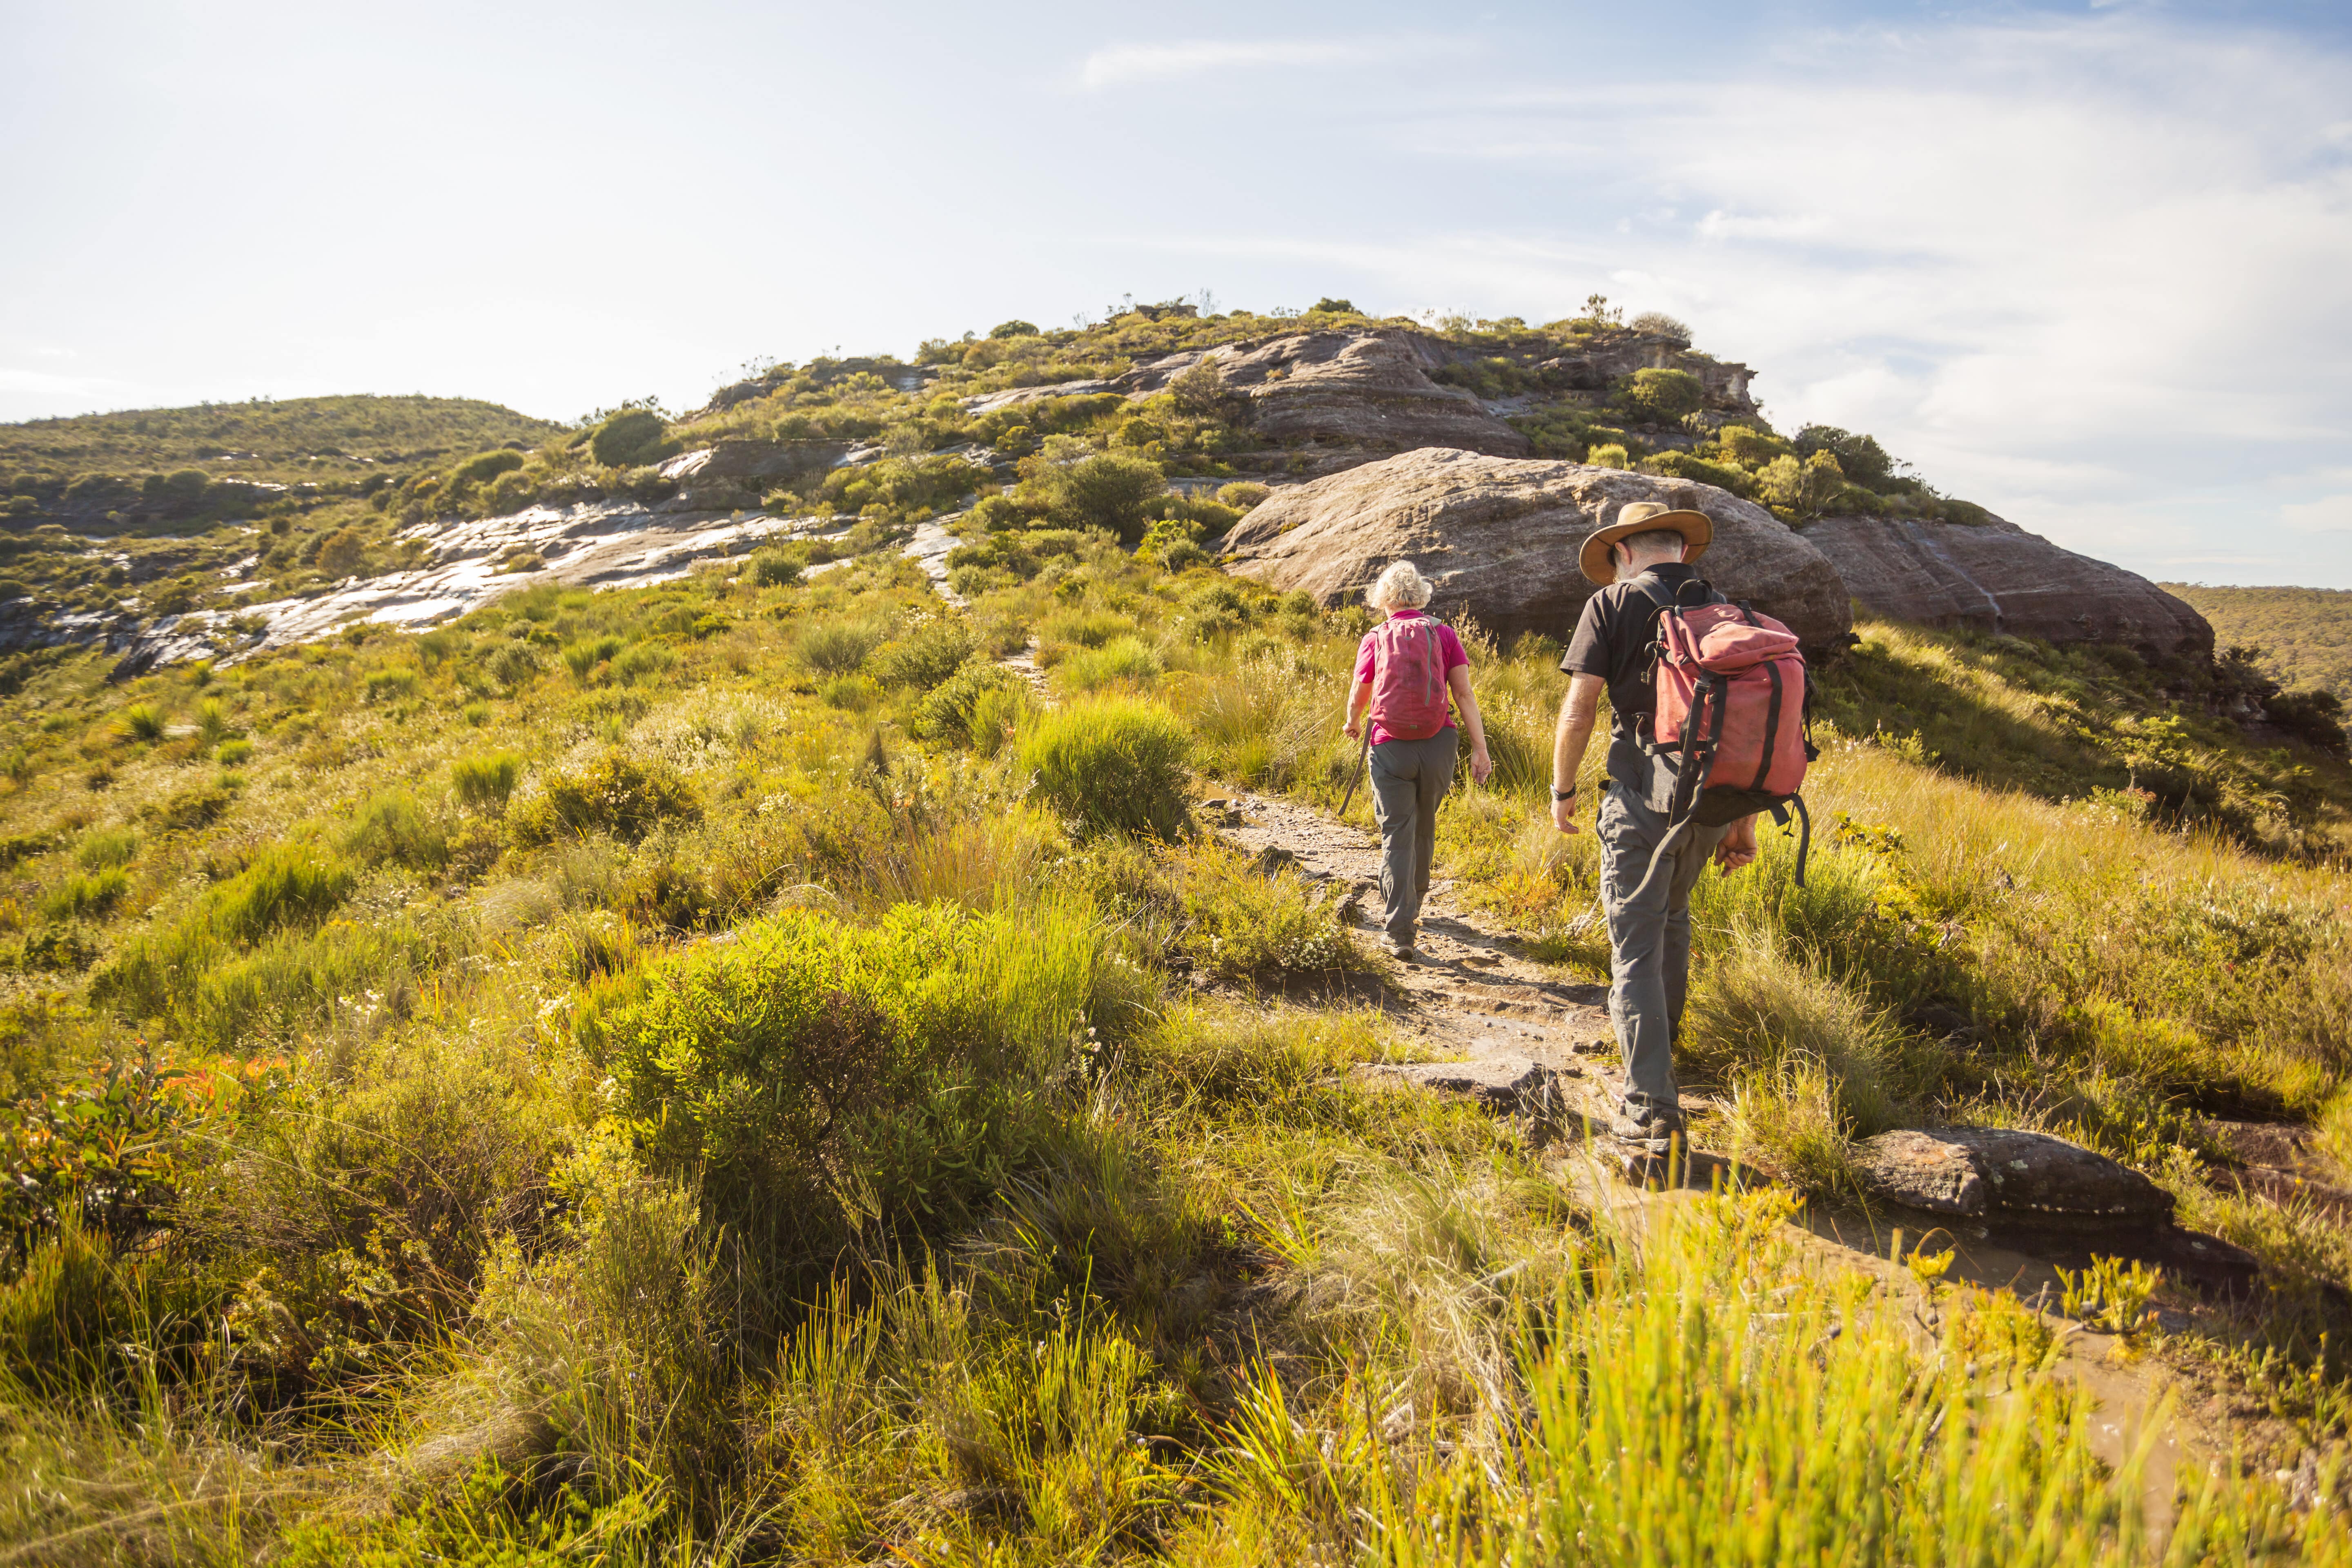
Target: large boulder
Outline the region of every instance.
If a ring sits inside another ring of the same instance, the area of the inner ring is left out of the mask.
[[[1758,506],[1713,486],[1561,461],[1506,459],[1457,449],[1427,447],[1276,492],[1257,507],[1227,537],[1224,558],[1231,570],[1284,590],[1304,590],[1328,606],[1357,598],[1390,563],[1411,558],[1436,585],[1433,606],[1440,615],[1467,612],[1488,630],[1506,637],[1530,630],[1565,640],[1593,588],[1576,565],[1580,541],[1633,500],[1654,500],[1703,511],[1715,522],[1715,540],[1700,569],[1719,590],[1783,621],[1810,646],[1828,645],[1850,627],[1847,591],[1836,570],[1810,542]]]
[[[2211,626],[2192,607],[2130,571],[2074,552],[1997,517],[1976,524],[1845,515],[1820,520],[1803,536],[1835,565],[1854,598],[1876,615],[1950,629],[1963,628],[2036,637],[2053,643],[2107,642],[2132,647],[2149,658],[2211,654],[2215,643]]]
[[[1961,1216],[2008,1215],[2152,1225],[2169,1222],[2174,1198],[2143,1174],[2091,1150],[2051,1135],[2024,1130],[1954,1128],[1887,1132],[1862,1142],[1853,1150],[1853,1168],[1864,1189],[1882,1199],[1925,1212]]]

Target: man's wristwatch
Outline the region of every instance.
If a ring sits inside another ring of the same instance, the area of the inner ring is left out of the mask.
[[[1565,791],[1555,788],[1552,792],[1552,797],[1556,803],[1574,798],[1578,793],[1576,786],[1572,785]]]

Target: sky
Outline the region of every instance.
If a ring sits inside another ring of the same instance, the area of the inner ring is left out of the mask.
[[[0,420],[261,396],[367,392],[480,396],[559,420],[646,395],[688,409],[756,358],[896,352],[1016,317],[1051,325],[1181,294],[1260,310],[1341,295],[1369,311],[1558,319],[1591,294],[1689,321],[1703,350],[1751,365],[1769,419],[1868,430],[1934,483],[2074,549],[2166,580],[2352,587],[2352,5],[2331,4],[1549,4],[1485,8],[1388,5],[645,4],[0,3]]]

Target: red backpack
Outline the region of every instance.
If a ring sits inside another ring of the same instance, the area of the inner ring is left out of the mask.
[[[1367,715],[1394,739],[1421,740],[1433,737],[1449,721],[1444,647],[1441,624],[1424,616],[1389,619],[1370,633],[1373,657],[1372,691]]]
[[[1688,823],[1724,826],[1746,816],[1766,812],[1785,826],[1792,806],[1801,826],[1795,879],[1801,887],[1810,840],[1810,821],[1799,790],[1815,750],[1806,733],[1811,684],[1798,638],[1783,624],[1744,605],[1722,602],[1685,605],[1678,589],[1659,606],[1654,671],[1655,710],[1650,725],[1650,751],[1675,756],[1679,763],[1669,818],[1671,826],[1653,859],[1651,870]],[[1664,584],[1643,588],[1655,603]]]

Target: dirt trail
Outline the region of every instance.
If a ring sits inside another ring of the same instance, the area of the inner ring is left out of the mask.
[[[1622,1079],[1619,1053],[1605,1011],[1606,987],[1560,979],[1524,956],[1518,942],[1454,900],[1453,881],[1440,875],[1430,887],[1416,940],[1422,962],[1400,967],[1389,994],[1379,1001],[1397,1028],[1433,1053],[1456,1058],[1384,1070],[1433,1088],[1463,1089],[1499,1102],[1537,1067],[1559,1075],[1550,1112],[1559,1117],[1605,1117]],[[1378,939],[1381,908],[1378,843],[1372,836],[1290,800],[1237,791],[1207,805],[1206,814],[1225,838],[1276,863],[1290,863],[1305,877],[1349,889],[1344,907],[1350,924],[1370,939]]]
[[[1619,1053],[1605,1011],[1606,987],[1561,980],[1525,956],[1518,942],[1454,900],[1449,879],[1433,882],[1417,942],[1424,962],[1402,967],[1390,992],[1377,1000],[1397,1028],[1443,1061],[1366,1069],[1435,1090],[1470,1093],[1500,1112],[1521,1114],[1564,1141],[1564,1155],[1586,1197],[1639,1230],[1665,1207],[1727,1184],[1765,1179],[1703,1146],[1675,1163],[1633,1155],[1602,1133],[1622,1078]],[[2142,1474],[2142,1497],[2152,1519],[2168,1521],[2180,1473],[2231,1462],[2232,1425],[2217,1395],[2183,1385],[2155,1358],[2126,1359],[2117,1342],[2050,1311],[2062,1291],[2055,1266],[2087,1262],[2084,1238],[2029,1240],[1964,1226],[1948,1279],[2011,1292],[2044,1309],[2061,1332],[2058,1365],[2095,1400],[2091,1447],[2110,1466],[2120,1468],[2158,1422]],[[1306,878],[1347,889],[1343,914],[1361,934],[1379,934],[1378,847],[1372,836],[1289,800],[1237,790],[1204,803],[1204,815],[1222,836],[1275,866],[1292,864]],[[1870,1274],[1885,1290],[1911,1300],[1925,1330],[1934,1322],[1932,1298],[1890,1254],[1890,1226],[1865,1214],[1815,1205],[1792,1220],[1824,1262]],[[1685,1093],[1692,1109],[1709,1108],[1707,1100]]]

